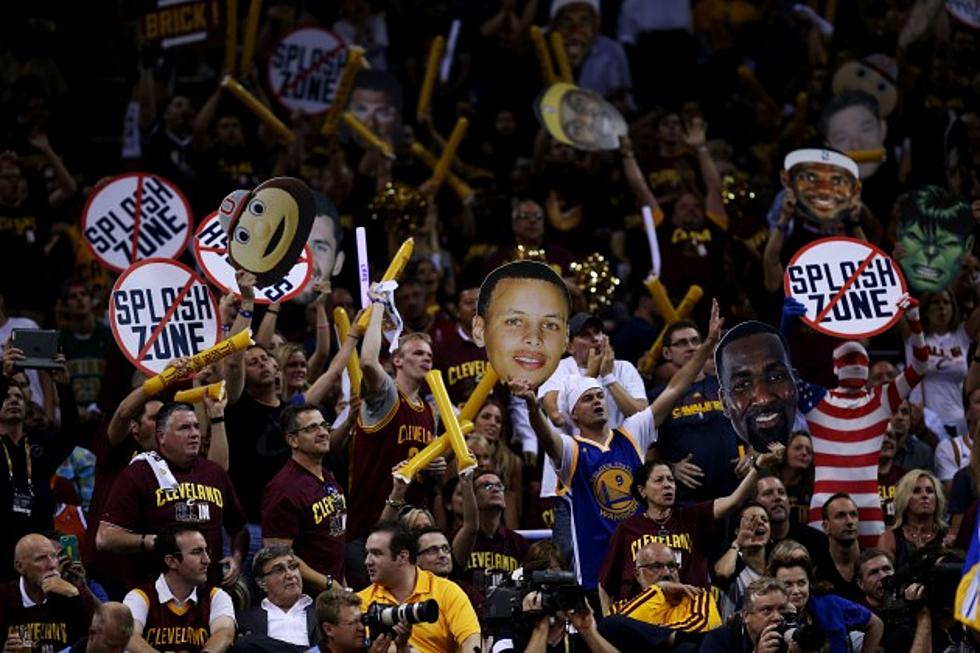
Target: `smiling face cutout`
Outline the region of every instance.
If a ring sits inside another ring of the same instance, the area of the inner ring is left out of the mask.
[[[227,222],[229,237],[228,256],[235,267],[249,271],[256,275],[256,286],[264,287],[282,279],[296,262],[308,238],[315,216],[315,201],[312,192],[301,180],[281,177],[266,181],[249,194],[238,190],[226,197],[219,211]]]

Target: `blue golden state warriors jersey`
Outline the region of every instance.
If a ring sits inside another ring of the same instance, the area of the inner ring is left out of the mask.
[[[637,441],[625,426],[611,431],[604,444],[577,436],[571,438],[571,458],[567,474],[558,474],[563,479],[570,479],[570,486],[564,483],[559,489],[559,495],[571,504],[572,538],[578,581],[587,589],[597,588],[598,575],[613,532],[620,522],[636,513],[639,506],[631,493],[634,471],[642,462],[644,453]]]

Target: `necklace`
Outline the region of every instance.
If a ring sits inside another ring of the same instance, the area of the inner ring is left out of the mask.
[[[649,510],[644,513],[645,517],[651,521],[659,527],[658,536],[663,537],[667,536],[669,532],[665,525],[670,519],[672,515],[672,507],[665,510],[665,516],[659,520],[651,515]]]
[[[930,541],[935,536],[935,532],[932,527],[928,527],[928,530],[924,530],[906,525],[903,525],[903,533],[908,540],[914,544],[915,548],[920,548]]]

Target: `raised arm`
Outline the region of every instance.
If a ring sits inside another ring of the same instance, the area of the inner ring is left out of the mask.
[[[453,539],[452,546],[454,559],[465,567],[475,544],[478,528],[478,510],[473,483],[473,474],[471,469],[460,474],[459,480],[462,496],[463,522],[461,527]]]
[[[365,333],[360,355],[360,362],[363,374],[364,394],[368,394],[379,390],[387,374],[381,364],[379,358],[382,341],[382,323],[384,312],[380,304],[371,311],[368,327]]]
[[[50,206],[56,208],[60,206],[76,192],[78,188],[77,183],[65,166],[61,158],[55,152],[50,144],[47,133],[42,129],[37,129],[28,134],[28,142],[42,153],[54,170],[56,187],[47,198]]]
[[[313,302],[316,318],[315,350],[310,357],[307,364],[309,375],[314,376],[319,375],[329,357],[330,347],[330,325],[329,316],[332,309],[331,294],[332,290],[329,280],[325,280],[315,285],[317,296]]]
[[[638,203],[642,206],[649,206],[654,216],[655,223],[659,226],[665,216],[635,159],[631,141],[627,135],[620,136],[620,150],[624,175],[630,189]]]
[[[702,118],[696,116],[689,123],[684,134],[684,139],[688,146],[695,150],[703,180],[705,184],[706,214],[721,230],[728,231],[728,219],[721,192],[722,182],[720,174],[707,146],[706,131],[707,125]]]
[[[256,343],[262,346],[271,351],[276,328],[280,305],[278,301],[269,305],[265,311],[261,320],[254,339]]]
[[[241,301],[230,329],[226,337],[230,337],[250,327],[254,305],[254,286],[256,279],[254,274],[243,270],[237,270],[235,275],[241,296]],[[226,387],[229,403],[235,403],[240,397],[244,389],[245,377],[245,351],[230,355],[221,361],[222,369],[222,375],[226,381]]]
[[[719,520],[726,516],[729,512],[742,503],[749,497],[758,477],[759,468],[777,465],[782,461],[785,450],[783,445],[775,444],[770,446],[770,451],[757,456],[753,462],[751,468],[731,495],[713,500],[713,514],[715,519]]]
[[[340,349],[331,361],[329,366],[314,382],[304,395],[307,402],[317,404],[321,403],[329,390],[341,376],[349,361],[360,339],[364,335],[364,331],[358,324],[361,311],[352,323],[346,338],[340,344]],[[322,331],[329,333],[329,327]],[[318,317],[318,332],[320,327]]]
[[[770,231],[763,255],[764,284],[767,291],[774,292],[782,287],[784,270],[781,260],[782,251],[790,220],[795,210],[796,202],[795,194],[790,188],[786,188],[784,194],[778,223]]]
[[[719,340],[724,320],[720,316],[720,311],[717,301],[713,299],[707,337],[688,362],[675,373],[666,387],[650,406],[654,416],[655,423],[658,427],[670,413],[677,401],[681,399],[701,371]]]
[[[216,114],[222,95],[222,86],[219,84],[212,93],[196,115],[193,125],[193,148],[195,152],[202,152],[207,148],[208,142],[208,132]]]
[[[509,383],[511,395],[526,400],[529,416],[530,424],[542,450],[554,461],[561,461],[562,446],[560,436],[554,431],[546,418],[536,397],[527,380],[523,379],[511,379]]]

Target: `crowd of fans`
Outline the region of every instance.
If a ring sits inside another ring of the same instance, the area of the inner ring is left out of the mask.
[[[973,250],[980,214],[980,29],[976,3],[933,0],[473,0],[345,0],[339,3],[261,2],[254,63],[238,76],[297,136],[287,142],[221,87],[224,27],[203,42],[168,47],[149,37],[130,7],[120,13],[140,29],[96,30],[104,80],[123,101],[106,107],[79,44],[88,22],[60,3],[18,7],[0,42],[0,445],[0,633],[5,651],[503,651],[978,651],[980,635],[953,618],[953,597],[976,521],[980,423],[980,256]],[[115,275],[98,263],[78,226],[87,200],[110,176],[136,170],[158,174],[181,188],[199,225],[229,192],[281,175],[298,177],[336,206],[340,218],[327,238],[339,270],[291,301],[260,305],[250,273],[237,273],[238,294],[219,295],[223,337],[252,328],[255,344],[192,376],[187,359],[172,360],[185,388],[224,380],[227,394],[189,405],[149,394],[112,335],[107,311]],[[943,245],[936,233],[922,235],[923,260],[911,266],[936,286],[903,301],[898,325],[860,343],[844,343],[801,324],[799,305],[783,298],[783,267],[801,244],[826,235],[858,236],[900,259],[912,255],[896,231],[900,215],[923,191],[973,215],[970,229]],[[442,431],[425,376],[439,368],[453,403],[463,405],[488,367],[483,341],[494,336],[484,279],[503,262],[541,261],[558,275],[568,354],[538,389],[522,379],[502,379],[476,414],[466,443],[479,465],[463,474],[449,452],[407,482],[397,470]],[[363,49],[372,69],[359,74],[349,109],[394,149],[393,159],[344,130],[323,137],[318,118],[279,106],[263,70],[282,36],[303,26],[326,28]],[[543,87],[530,29],[561,32],[577,84],[607,98],[630,123],[618,151],[585,152],[559,142],[540,126],[533,107]],[[836,226],[815,234],[798,212],[802,185],[782,167],[788,152],[806,147],[848,152],[883,149],[850,183],[861,199]],[[381,309],[359,326],[355,226],[366,227],[375,279],[408,235],[416,247],[394,295],[405,331],[390,344]],[[663,286],[675,307],[694,284],[705,292],[688,319],[669,323],[645,284],[652,264],[642,206],[656,214]],[[416,140],[437,154],[459,116],[471,124],[451,169],[473,192],[426,184],[431,171],[410,152]],[[414,112],[433,38],[448,33],[460,21],[447,74],[426,111]],[[24,368],[14,329],[58,329],[62,352],[51,369]],[[431,600],[439,605],[434,621],[389,624],[378,607]],[[597,253],[619,285],[583,283],[580,265]],[[838,89],[838,69],[860,63],[866,89]],[[115,121],[108,139],[93,120],[78,121],[79,106]],[[345,309],[353,325],[345,338],[335,337],[332,308]],[[494,591],[521,587],[502,619]],[[364,381],[353,393],[347,366],[355,352]],[[242,30],[250,3],[230,3]]]

